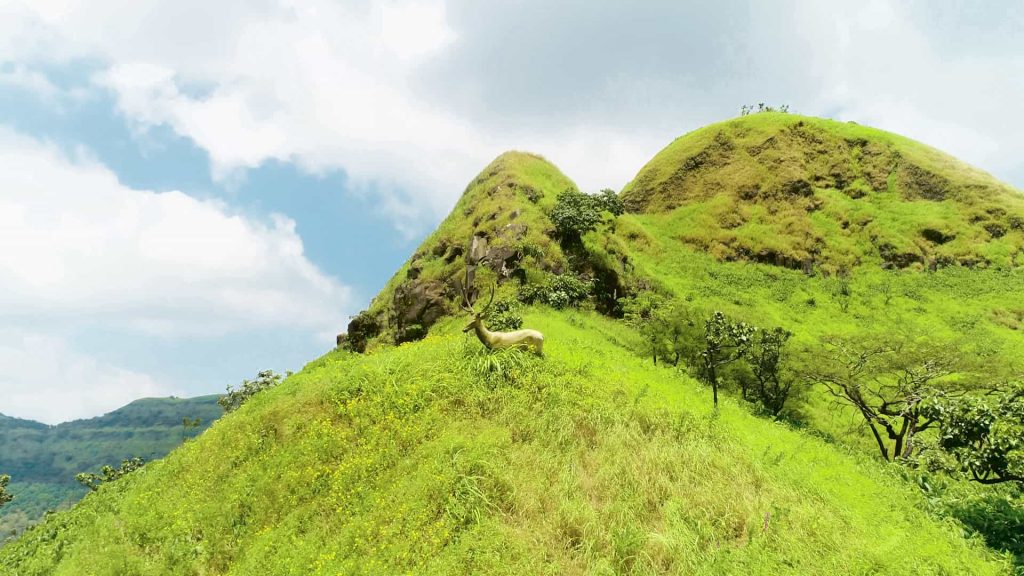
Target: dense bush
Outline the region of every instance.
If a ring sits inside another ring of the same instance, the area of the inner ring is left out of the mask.
[[[507,299],[496,301],[488,315],[488,327],[493,330],[507,331],[522,329],[523,321],[518,312],[518,301]]]
[[[236,410],[252,397],[258,393],[276,386],[283,380],[283,376],[270,370],[265,370],[259,372],[255,380],[244,380],[240,387],[234,389],[230,384],[227,388],[227,394],[218,400],[218,404],[223,408],[225,412],[230,412]]]
[[[621,215],[625,209],[623,203],[617,194],[611,189],[604,189],[597,195],[586,194],[574,188],[568,188],[558,195],[555,206],[550,217],[555,226],[557,235],[565,242],[576,242],[585,234],[596,229],[597,225],[603,221],[603,213],[608,212],[615,216]]]
[[[543,284],[526,284],[520,287],[518,296],[519,300],[527,304],[540,303],[545,304],[557,309],[561,309],[577,306],[585,300],[591,292],[592,284],[573,276],[574,275],[552,275]]]
[[[600,204],[593,197],[574,188],[568,188],[558,195],[555,206],[552,211],[551,218],[559,237],[567,241],[577,240],[584,234],[595,229],[602,219]]]
[[[624,211],[624,204],[620,197],[614,190],[606,188],[602,190],[597,197],[598,202],[602,209],[610,213],[615,216],[621,215]]]
[[[924,402],[922,417],[938,422],[940,432],[937,447],[950,457],[951,465],[946,468],[960,472],[973,481],[985,484],[1017,482],[1024,488],[1024,384],[1017,384],[1008,390],[994,394],[978,395],[964,395],[938,394]]]

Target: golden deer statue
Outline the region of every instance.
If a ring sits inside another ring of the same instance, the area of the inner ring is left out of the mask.
[[[495,288],[492,285],[489,302],[481,311],[477,312],[470,301],[466,288],[462,290],[462,301],[460,305],[462,309],[469,313],[472,318],[471,322],[463,328],[464,333],[472,329],[478,338],[488,349],[495,350],[507,348],[524,348],[530,350],[539,356],[543,356],[544,335],[540,332],[532,329],[525,329],[507,332],[493,331],[488,330],[483,322],[483,317],[487,312],[493,302]]]

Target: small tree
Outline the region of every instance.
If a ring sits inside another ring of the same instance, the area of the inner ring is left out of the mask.
[[[743,322],[735,322],[726,317],[722,312],[716,311],[705,321],[704,342],[704,348],[699,354],[701,362],[700,378],[706,383],[711,385],[713,390],[713,402],[716,409],[718,404],[718,369],[743,357],[748,351],[755,328]]]
[[[522,318],[518,312],[518,301],[507,299],[496,301],[488,316],[488,322],[490,329],[494,330],[505,331],[518,330],[522,328],[523,322]]]
[[[793,334],[781,328],[756,330],[748,360],[752,372],[756,380],[754,388],[754,399],[761,403],[767,411],[776,417],[781,413],[796,381],[796,376],[784,368],[784,352],[786,345]]]
[[[570,187],[559,194],[551,214],[551,219],[555,226],[556,232],[563,241],[569,243],[579,242],[582,236],[588,232],[594,230],[602,220],[602,208],[596,198]]]
[[[625,208],[622,200],[614,190],[606,188],[601,190],[597,197],[600,207],[614,216],[619,216],[624,213]]]
[[[933,426],[935,420],[922,411],[922,398],[939,391],[953,392],[962,386],[948,377],[958,371],[959,363],[956,351],[952,346],[885,339],[877,335],[855,339],[832,337],[824,340],[815,355],[819,360],[806,364],[804,374],[808,380],[823,386],[825,390],[840,402],[853,406],[862,416],[874,439],[884,460],[908,459],[915,450],[915,435]]]
[[[93,491],[98,490],[100,485],[106,482],[112,482],[122,477],[143,467],[145,462],[142,458],[136,457],[123,460],[120,468],[115,468],[108,465],[102,467],[99,474],[87,473],[80,473],[75,476],[76,481]]]
[[[649,347],[653,364],[657,365],[657,360],[662,351],[662,345],[665,334],[667,301],[664,297],[652,291],[642,291],[634,297],[623,299],[624,320],[638,330]]]
[[[996,484],[1008,482],[1018,482],[1024,488],[1024,383],[1016,383],[1009,390],[982,396],[977,395],[956,397],[945,394],[937,394],[926,401],[922,412],[925,417],[938,422],[939,432],[938,447],[953,458],[959,471],[974,481],[983,484]]]
[[[244,380],[241,386],[236,389],[229,385],[227,388],[227,394],[218,399],[218,404],[223,408],[226,413],[236,410],[252,397],[260,392],[274,387],[281,383],[283,376],[270,370],[265,370],[259,372],[255,380]]]
[[[7,487],[10,480],[10,475],[0,475],[0,507],[2,507],[6,504],[13,500],[14,496],[7,491]]]

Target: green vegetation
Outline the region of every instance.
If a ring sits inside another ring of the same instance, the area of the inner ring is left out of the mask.
[[[124,476],[141,468],[145,463],[144,459],[137,457],[133,457],[123,460],[121,465],[117,468],[108,465],[103,466],[99,474],[91,473],[79,473],[74,479],[79,483],[93,491],[98,490],[101,484],[115,481]]]
[[[672,232],[660,238],[674,238],[721,261],[745,260],[768,263],[809,272],[817,270],[832,274],[864,265],[898,268],[931,269],[956,265],[1010,269],[1024,263],[1024,196],[992,177],[932,148],[893,134],[853,124],[780,113],[759,113],[702,128],[674,141],[647,164],[621,194],[628,211],[649,215],[643,221]]]
[[[1004,574],[1024,570],[1024,505],[1020,487],[1021,396],[1015,395],[1024,363],[1024,230],[1024,201],[1018,192],[931,148],[879,130],[765,110],[683,136],[655,157],[621,194],[584,195],[550,163],[529,153],[504,153],[474,179],[448,217],[350,326],[343,346],[245,402],[194,442],[108,485],[0,549],[0,574],[277,574],[482,573],[619,574]],[[545,334],[544,359],[513,351],[487,352],[463,327],[458,298],[474,301],[482,290],[492,294],[491,326],[536,328]]]
[[[626,325],[588,313],[532,308],[523,319],[549,336],[546,360],[515,352],[486,353],[471,336],[456,335],[460,322],[444,321],[423,341],[362,356],[333,351],[217,423],[198,440],[100,490],[0,550],[0,566],[20,576],[81,573],[184,574],[204,573],[271,574],[645,573],[742,574],[817,573],[1005,573],[1004,562],[923,511],[926,502],[915,487],[871,459],[753,415],[727,397],[714,412],[701,385],[671,367],[656,367],[636,355],[643,343]]]
[[[4,505],[13,500],[13,495],[6,491],[10,480],[10,475],[0,475],[0,508]]]
[[[239,408],[247,401],[257,394],[277,386],[283,380],[283,376],[270,370],[264,370],[259,372],[256,378],[252,380],[245,379],[239,387],[228,386],[225,395],[218,398],[217,402],[225,412],[231,412]],[[187,421],[184,425],[188,425]]]
[[[37,422],[0,416],[0,471],[11,476],[10,490],[18,497],[0,510],[0,542],[12,532],[19,532],[42,517],[47,511],[69,506],[83,496],[86,490],[75,481],[76,474],[121,462],[124,458],[137,455],[148,460],[161,458],[185,439],[197,436],[222,413],[214,395],[188,399],[169,398],[140,400],[100,417],[50,426]],[[194,427],[183,427],[183,418],[198,419],[201,423]]]
[[[582,235],[597,229],[598,225],[604,221],[604,211],[616,216],[623,214],[624,206],[621,200],[613,190],[608,189],[602,190],[599,195],[589,195],[570,187],[559,194],[555,205],[550,214],[550,219],[554,225],[556,234],[565,244],[579,244]]]
[[[932,464],[940,463],[942,455],[949,455],[953,462],[943,467],[964,473],[971,480],[983,484],[996,484],[1013,481],[1024,487],[1024,382],[1019,382],[1006,391],[984,397],[939,395],[926,401],[923,408],[924,416],[938,423],[940,428],[938,445],[943,451]]]

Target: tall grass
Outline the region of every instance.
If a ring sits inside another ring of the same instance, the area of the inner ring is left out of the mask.
[[[515,352],[485,353],[474,339],[456,334],[453,320],[441,325],[425,340],[361,357],[332,351],[275,389],[261,394],[168,457],[101,489],[70,512],[58,514],[0,551],[0,574],[41,574],[758,574],[1003,573],[1006,565],[954,525],[928,515],[918,492],[887,467],[814,437],[756,417],[728,399],[712,412],[708,391],[676,370],[651,366],[630,351],[637,337],[622,325],[590,314],[531,309],[524,320],[547,334],[546,359]]]

